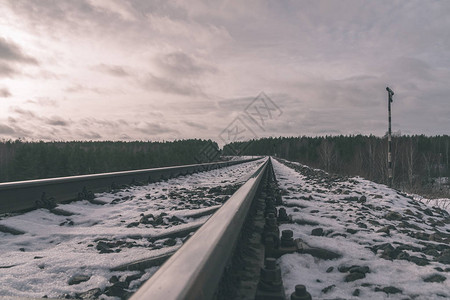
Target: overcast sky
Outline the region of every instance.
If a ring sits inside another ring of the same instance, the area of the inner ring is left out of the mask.
[[[166,140],[190,138],[208,138],[227,143],[224,130],[239,126],[247,129],[246,137],[354,134],[371,134],[382,136],[387,130],[387,85],[394,90],[393,115],[393,131],[405,134],[450,134],[450,1],[244,1],[52,0],[0,0],[0,138],[50,140]],[[250,121],[245,110],[260,93],[264,92],[272,101],[271,118],[260,124]]]

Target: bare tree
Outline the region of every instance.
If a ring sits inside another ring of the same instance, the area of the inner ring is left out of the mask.
[[[332,163],[336,156],[336,153],[334,147],[334,143],[326,138],[321,141],[321,143],[319,149],[319,155],[325,170],[330,171],[332,166]]]

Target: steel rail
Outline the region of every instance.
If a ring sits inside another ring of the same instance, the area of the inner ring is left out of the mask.
[[[263,165],[254,173],[246,183],[231,196],[227,201],[167,262],[130,298],[131,300],[158,299],[170,300],[179,299],[212,299],[226,266],[231,258],[250,207],[265,172],[269,169],[270,159],[267,159]]]
[[[253,158],[249,159],[221,162],[217,162],[157,168],[126,171],[84,175],[44,179],[12,182],[0,183],[0,213],[6,213],[30,210],[36,207],[36,204],[44,198],[51,198],[55,203],[67,202],[78,199],[83,191],[98,192],[109,191],[113,185],[117,186],[139,182],[147,183],[165,178],[169,178],[177,176],[190,174],[201,171],[205,171],[222,167],[225,167],[256,160],[261,158]]]

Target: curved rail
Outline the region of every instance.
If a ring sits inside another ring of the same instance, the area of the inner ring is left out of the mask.
[[[64,177],[33,180],[14,182],[0,183],[0,213],[5,213],[29,210],[35,208],[38,202],[46,198],[58,203],[71,201],[79,198],[83,191],[96,192],[101,192],[109,190],[113,185],[131,184],[137,182],[150,182],[164,178],[169,178],[177,176],[229,166],[256,160],[261,158],[253,158],[242,160],[230,161],[167,167],[116,172]]]
[[[264,163],[241,188],[237,190],[225,204],[189,239],[184,246],[173,255],[138,291],[132,296],[130,300],[157,299],[171,300],[176,299],[212,299],[227,263],[231,257],[250,207],[262,179],[270,163],[270,158]]]

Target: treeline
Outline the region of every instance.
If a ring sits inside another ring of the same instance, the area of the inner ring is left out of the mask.
[[[314,167],[321,168],[330,172],[347,175],[357,175],[381,183],[388,183],[387,162],[387,137],[381,137],[356,135],[354,136],[297,137],[264,138],[247,142],[232,143],[224,147],[224,155],[230,155],[238,153],[242,155],[273,155],[290,160],[299,162]],[[438,182],[439,178],[450,176],[449,157],[450,153],[450,139],[449,135],[429,137],[422,135],[412,136],[393,136],[393,186],[411,191],[432,194],[448,194],[448,186],[443,182]]]
[[[206,160],[202,153],[212,146],[218,148],[216,142],[194,139],[169,142],[144,142],[140,141],[130,142],[106,142],[82,141],[60,142],[26,142],[18,140],[14,141],[0,141],[0,182],[67,176],[117,171],[196,163]]]

